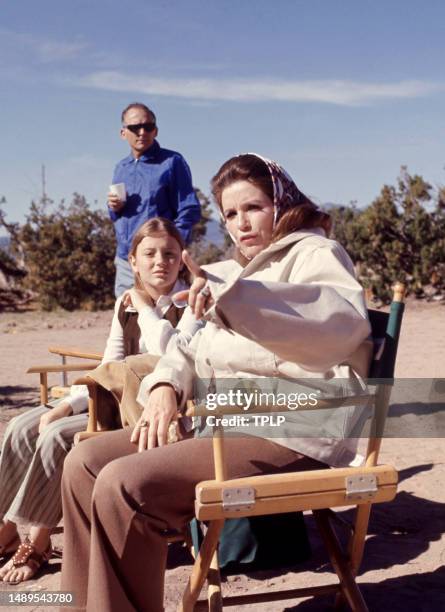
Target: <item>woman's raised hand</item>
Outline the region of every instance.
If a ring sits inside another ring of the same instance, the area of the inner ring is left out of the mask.
[[[153,448],[167,444],[169,424],[176,418],[177,410],[177,399],[175,390],[170,384],[160,384],[151,391],[146,405],[141,416],[135,426],[130,439],[131,442],[138,445],[138,452]]]
[[[206,310],[210,308],[214,303],[207,281],[207,277],[205,272],[194,260],[190,255],[186,249],[182,253],[182,258],[184,263],[190,272],[192,277],[192,283],[190,289],[176,293],[173,297],[177,300],[188,300],[188,303],[194,314],[196,319],[200,319]]]

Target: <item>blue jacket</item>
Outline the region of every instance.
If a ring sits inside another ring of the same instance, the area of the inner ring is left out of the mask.
[[[125,183],[127,198],[124,207],[117,213],[110,210],[110,215],[115,227],[117,242],[117,256],[123,259],[127,259],[133,236],[140,225],[156,215],[173,220],[186,242],[190,239],[192,226],[201,219],[200,205],[193,188],[191,173],[186,161],[179,153],[161,148],[156,140],[151,147],[138,159],[131,154],[118,163],[113,174],[113,183]]]

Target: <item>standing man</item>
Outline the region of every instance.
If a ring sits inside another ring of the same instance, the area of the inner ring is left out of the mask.
[[[126,198],[124,202],[119,197],[109,192],[108,201],[110,215],[115,227],[117,241],[115,294],[116,298],[133,285],[133,274],[128,261],[128,254],[133,236],[139,226],[152,217],[159,216],[172,220],[187,243],[190,239],[192,226],[201,218],[200,205],[193,188],[190,169],[183,157],[177,152],[161,148],[155,139],[158,133],[155,114],[143,103],[132,103],[126,107],[122,113],[121,138],[128,141],[131,150],[130,155],[119,162],[114,170],[113,183],[125,183]]]

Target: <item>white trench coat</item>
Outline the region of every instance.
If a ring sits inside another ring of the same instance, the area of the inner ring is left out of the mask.
[[[279,379],[278,388],[289,389],[301,388],[320,389],[331,394],[335,386],[347,394],[363,392],[372,352],[369,323],[362,288],[355,278],[353,264],[344,249],[336,242],[325,237],[322,229],[296,231],[269,246],[243,268],[233,260],[208,265],[206,269],[215,305],[206,313],[207,325],[196,334],[187,348],[178,347],[161,358],[154,372],[143,380],[137,400],[143,405],[151,388],[161,382],[170,383],[177,391],[182,408],[188,398],[193,397],[193,384],[196,379],[212,380],[212,391],[223,379],[255,378],[256,382],[265,376],[269,386]],[[285,424],[276,431],[277,427],[241,427],[236,430],[248,435],[264,437],[331,465],[347,465],[354,459],[357,443],[354,433],[363,416],[363,409],[341,408],[333,410],[303,411],[288,413]]]

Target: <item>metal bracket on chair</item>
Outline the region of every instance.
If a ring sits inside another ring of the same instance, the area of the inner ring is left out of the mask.
[[[373,474],[359,474],[346,477],[346,499],[351,500],[361,500],[372,499],[377,493],[378,489],[376,476]]]
[[[241,488],[228,488],[223,490],[222,495],[222,506],[224,511],[237,512],[244,510],[249,510],[253,508],[255,503],[255,492],[253,487],[243,487]]]

